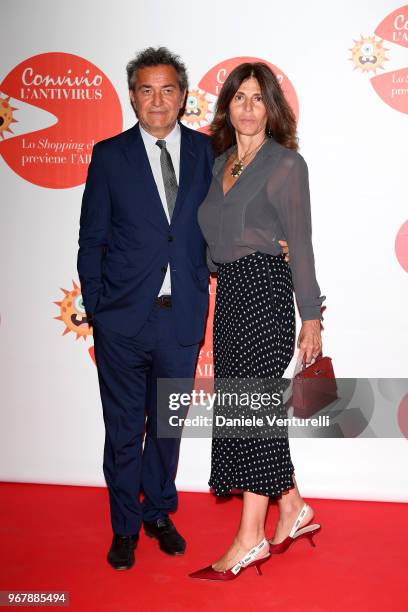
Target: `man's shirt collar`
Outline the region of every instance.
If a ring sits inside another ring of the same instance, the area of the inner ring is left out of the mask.
[[[172,130],[165,138],[161,139],[166,141],[166,144],[175,144],[180,141],[181,135],[181,131],[180,126],[177,121],[176,124]],[[142,128],[139,122],[140,131],[144,142],[145,146],[150,148],[156,145],[158,138],[152,135]]]

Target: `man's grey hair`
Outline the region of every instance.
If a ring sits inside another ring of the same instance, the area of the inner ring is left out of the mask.
[[[128,86],[129,90],[133,90],[135,85],[137,71],[142,68],[163,65],[169,65],[174,67],[177,73],[179,86],[182,91],[188,90],[188,80],[187,71],[185,65],[179,56],[170,52],[166,47],[160,47],[156,48],[152,47],[148,47],[137,54],[135,58],[128,62],[126,67]]]

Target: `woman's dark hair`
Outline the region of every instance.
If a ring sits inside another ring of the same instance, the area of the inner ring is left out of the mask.
[[[285,98],[281,87],[276,76],[270,68],[264,63],[257,62],[255,63],[243,63],[236,67],[228,76],[222,88],[217,102],[214,119],[210,127],[214,148],[217,155],[221,154],[236,142],[235,131],[230,120],[229,109],[230,103],[243,81],[253,77],[258,81],[268,118],[265,130],[267,135],[270,135],[280,144],[288,148],[297,150],[298,146],[296,134],[296,117]]]

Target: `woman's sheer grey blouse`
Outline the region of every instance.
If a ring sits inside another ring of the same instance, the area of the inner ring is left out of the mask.
[[[213,171],[213,179],[207,196],[198,211],[199,223],[208,245],[207,259],[210,271],[216,271],[219,263],[230,262],[256,251],[277,255],[282,252],[278,240],[284,239],[288,242],[293,285],[301,320],[321,319],[321,306],[326,297],[321,294],[316,278],[312,234],[309,185],[307,164],[298,152],[285,148],[270,137],[224,197],[222,181],[225,162],[232,149],[228,150],[215,160]]]

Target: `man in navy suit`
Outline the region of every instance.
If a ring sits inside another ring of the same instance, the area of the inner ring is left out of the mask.
[[[183,554],[186,541],[177,531],[168,514],[177,508],[175,480],[180,439],[160,438],[157,434],[157,378],[193,378],[199,345],[203,337],[208,305],[208,279],[205,243],[197,222],[197,209],[207,194],[212,172],[212,149],[208,137],[183,126],[177,121],[183,108],[188,85],[185,65],[165,48],[148,48],[127,65],[130,99],[139,121],[135,126],[121,134],[95,145],[83,197],[80,225],[78,268],[85,308],[93,328],[95,353],[106,433],[104,453],[104,472],[109,491],[113,538],[107,560],[116,569],[128,569],[134,564],[134,551],[142,522],[147,535],[158,539],[161,550],[171,554]],[[138,497],[142,490],[144,494],[143,504]]]

